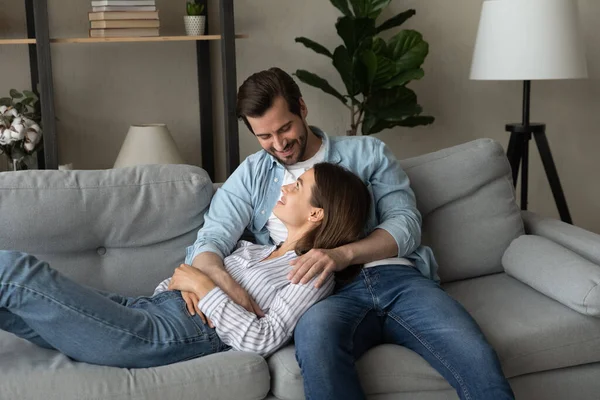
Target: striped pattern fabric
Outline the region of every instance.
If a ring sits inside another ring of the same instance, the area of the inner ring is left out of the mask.
[[[314,287],[315,279],[305,285],[293,284],[286,278],[291,268],[289,262],[297,257],[293,250],[278,258],[262,261],[275,250],[275,246],[258,245],[245,241],[240,241],[232,254],[224,259],[224,264],[227,271],[250,295],[265,313],[265,317],[259,318],[231,300],[228,295],[219,288],[215,288],[199,301],[199,307],[213,322],[221,340],[236,350],[254,352],[267,356],[273,353],[291,339],[295,326],[302,315],[310,306],[329,295],[333,291],[334,285],[333,275],[318,289]],[[166,279],[157,288],[154,294],[167,290],[170,279]]]

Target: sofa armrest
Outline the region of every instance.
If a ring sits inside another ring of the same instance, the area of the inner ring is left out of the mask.
[[[596,264],[600,265],[600,235],[591,232],[576,226],[551,218],[542,217],[534,213],[527,211],[522,211],[522,217],[525,225],[525,229],[528,234],[540,236],[544,237],[566,248],[588,260]]]
[[[532,235],[523,235],[512,242],[504,254],[502,260],[506,273],[545,295],[582,314],[596,317],[600,317],[600,266],[584,258],[570,250],[544,237]]]

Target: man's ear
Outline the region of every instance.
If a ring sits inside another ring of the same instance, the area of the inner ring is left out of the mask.
[[[308,219],[311,222],[319,222],[323,220],[324,216],[324,210],[321,208],[312,208]]]
[[[306,104],[303,99],[304,98],[300,98],[299,101],[301,114],[304,119],[307,117],[308,111]]]

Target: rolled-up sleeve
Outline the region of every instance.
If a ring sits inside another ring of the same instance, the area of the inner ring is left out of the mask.
[[[415,196],[408,177],[391,151],[383,142],[378,140],[374,142],[376,146],[374,153],[379,156],[370,181],[373,193],[376,215],[379,222],[375,229],[382,229],[389,233],[396,241],[398,248],[398,257],[404,257],[412,253],[420,246],[421,238],[421,226],[422,220],[421,215],[417,208]]]
[[[223,258],[229,255],[245,229],[249,224],[252,218],[253,209],[251,192],[253,185],[250,161],[245,160],[216,192],[213,197],[208,211],[205,216],[203,226],[198,232],[196,241],[186,249],[185,263],[191,265],[195,257],[201,253],[209,251],[215,253]]]

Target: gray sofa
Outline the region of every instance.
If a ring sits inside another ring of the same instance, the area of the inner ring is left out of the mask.
[[[423,241],[433,247],[440,265],[439,272],[446,290],[469,310],[497,351],[518,399],[598,399],[600,395],[600,306],[600,236],[566,224],[529,213],[521,213],[514,200],[509,168],[500,144],[483,139],[401,162],[412,181],[424,220]],[[129,295],[147,294],[183,260],[186,246],[193,242],[214,188],[202,169],[191,166],[147,166],[103,171],[30,171],[0,174],[0,248],[31,252],[83,284]],[[130,370],[77,363],[54,351],[42,349],[5,332],[0,332],[0,399],[80,400],[85,399],[303,399],[302,379],[291,344],[265,360],[251,353],[229,352],[157,368]],[[396,345],[383,345],[369,351],[358,363],[362,383],[370,399],[456,399],[455,393],[444,379],[415,353]]]

